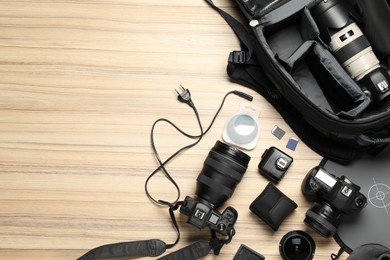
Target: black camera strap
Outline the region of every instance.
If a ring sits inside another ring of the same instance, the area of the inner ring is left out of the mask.
[[[228,231],[228,239],[224,240],[218,238],[216,232],[212,230],[211,233],[212,237],[210,241],[202,240],[196,242],[190,245],[180,249],[165,256],[157,259],[158,260],[184,260],[182,259],[191,260],[195,260],[200,259],[204,257],[209,254],[212,249],[215,255],[219,255],[221,249],[225,245],[231,242],[233,235],[234,237],[235,231],[233,227],[232,229]]]
[[[88,260],[112,258],[133,257],[143,257],[147,256],[152,257],[156,257],[162,254],[168,249],[173,247],[179,242],[180,236],[180,232],[174,212],[184,203],[181,200],[174,205],[168,202],[162,201],[158,201],[162,204],[169,206],[169,213],[173,224],[178,234],[175,242],[171,244],[167,244],[163,241],[159,239],[142,240],[138,241],[125,242],[103,245],[92,249],[78,259],[79,260]],[[224,245],[230,243],[235,233],[234,227],[228,233],[228,239],[224,240],[218,238],[215,231],[211,231],[212,236],[211,241],[201,240],[158,259],[159,260],[180,260],[184,259],[189,260],[194,260],[205,257],[212,249],[217,256]]]
[[[133,257],[154,256],[158,256],[165,252],[168,246],[162,241],[158,239],[151,239],[149,240],[136,241],[128,242],[124,242],[104,245],[93,249],[89,251],[77,260],[89,260],[110,258]]]
[[[100,246],[92,249],[78,259],[79,260],[86,260],[101,259],[110,258],[133,257],[146,257],[144,256],[156,257],[164,253],[167,249],[171,248],[177,244],[180,238],[180,233],[179,229],[174,213],[182,204],[182,201],[178,202],[174,205],[164,201],[158,201],[162,204],[169,206],[169,213],[173,224],[176,230],[178,235],[176,241],[171,244],[167,244],[163,241],[159,239],[142,240],[138,241],[125,242],[109,244]]]

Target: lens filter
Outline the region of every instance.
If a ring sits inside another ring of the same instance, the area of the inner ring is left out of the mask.
[[[283,260],[309,260],[313,259],[315,251],[315,243],[312,237],[307,233],[303,231],[293,231],[289,232],[285,235],[283,237],[280,242],[279,247],[280,254]]]
[[[257,144],[260,134],[260,125],[258,119],[260,112],[250,107],[241,106],[240,110],[234,115],[229,119],[224,128],[222,137],[225,142],[246,150],[251,150],[255,148]]]

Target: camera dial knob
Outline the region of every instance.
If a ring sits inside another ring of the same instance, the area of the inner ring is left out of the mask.
[[[220,231],[224,231],[226,229],[226,225],[224,223],[220,223],[218,226],[218,228]]]
[[[357,207],[361,208],[365,207],[366,203],[366,201],[363,196],[359,196],[355,199],[355,203]]]
[[[315,182],[310,182],[310,186],[313,191],[316,191],[318,188],[318,184]]]

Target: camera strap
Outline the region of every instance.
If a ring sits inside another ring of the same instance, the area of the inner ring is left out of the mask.
[[[134,257],[134,258],[147,256],[152,257],[156,257],[161,255],[168,249],[176,245],[180,239],[180,232],[174,212],[183,204],[182,200],[174,204],[174,205],[168,202],[162,201],[158,201],[162,204],[169,206],[169,214],[172,222],[178,234],[175,242],[171,244],[167,244],[163,241],[159,239],[142,240],[138,241],[125,242],[103,245],[92,249],[76,260],[83,260],[106,259],[129,257]],[[189,260],[194,260],[205,257],[212,249],[217,256],[224,245],[230,243],[235,233],[234,227],[228,233],[228,239],[224,240],[218,238],[215,231],[211,231],[212,237],[210,241],[202,240],[196,242],[188,246],[178,250],[158,259],[159,260],[180,260],[184,259]]]
[[[211,231],[212,237],[210,241],[202,240],[196,242],[190,245],[178,250],[171,253],[163,257],[156,259],[159,260],[184,260],[182,259],[191,260],[195,260],[200,259],[208,255],[212,249],[215,255],[219,255],[220,251],[224,245],[229,244],[235,232],[233,228],[232,231],[227,240],[222,240],[217,238],[215,231]]]
[[[178,234],[177,238],[175,242],[171,244],[167,244],[163,241],[159,239],[142,240],[138,241],[125,242],[109,244],[100,246],[90,250],[77,260],[87,260],[111,258],[134,257],[143,257],[147,256],[152,257],[156,257],[164,253],[167,249],[171,248],[177,244],[180,238],[180,233],[179,229],[174,213],[175,209],[176,211],[182,203],[181,201],[173,205],[167,202],[159,201],[163,204],[169,206],[169,213],[173,224]]]

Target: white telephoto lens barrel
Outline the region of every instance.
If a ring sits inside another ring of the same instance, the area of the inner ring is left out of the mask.
[[[374,53],[370,44],[356,23],[352,23],[347,26],[333,35],[332,34],[330,45],[331,50],[339,61],[354,80],[359,80],[372,71],[380,67],[379,61]]]

